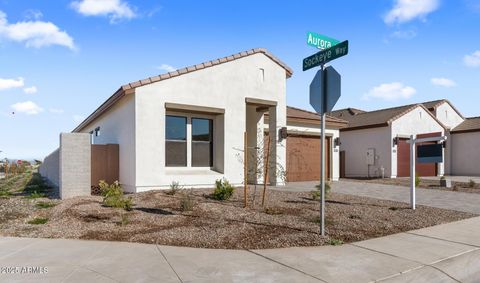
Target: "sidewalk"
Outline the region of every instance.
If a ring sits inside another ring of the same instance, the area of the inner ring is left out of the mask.
[[[421,282],[474,282],[480,278],[480,217],[461,221],[341,246],[310,247],[262,250],[219,250],[187,248],[130,243],[53,239],[0,238],[0,268],[11,267],[47,267],[48,273],[42,274],[0,274],[0,282],[370,282],[374,281],[389,282],[404,282],[410,280]]]

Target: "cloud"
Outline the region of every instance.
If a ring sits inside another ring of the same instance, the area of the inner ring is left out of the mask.
[[[85,16],[104,16],[110,18],[110,23],[116,23],[123,19],[131,19],[137,16],[134,10],[128,3],[121,0],[80,0],[71,2],[71,7],[76,11],[81,14]]]
[[[456,82],[450,79],[446,78],[432,78],[431,81],[432,84],[437,86],[448,87],[452,87],[456,86]]]
[[[43,108],[40,107],[35,103],[31,101],[27,101],[25,102],[21,102],[11,105],[11,107],[15,112],[30,115],[34,115],[38,114],[43,111]]]
[[[412,38],[416,37],[417,33],[415,30],[409,29],[411,30],[398,30],[392,33],[391,36],[391,37],[401,39],[414,39]]]
[[[75,123],[79,123],[83,121],[84,119],[85,121],[85,117],[82,115],[73,115],[73,119]]]
[[[6,14],[2,11],[0,11],[0,37],[3,37],[12,41],[25,43],[26,47],[39,48],[54,45],[58,45],[66,47],[73,50],[75,49],[73,38],[68,35],[65,31],[61,31],[56,25],[50,22],[38,21],[39,20],[31,21],[24,21],[11,24],[8,23]]]
[[[401,99],[407,99],[413,96],[417,92],[413,87],[407,86],[399,82],[394,82],[390,83],[387,83],[371,88],[368,93],[363,96],[363,99],[368,100],[372,98],[376,98],[388,101],[391,101]]]
[[[62,109],[51,108],[50,107],[49,112],[55,114],[60,114],[64,113],[64,110]]]
[[[478,50],[476,51],[470,55],[465,55],[463,59],[465,65],[469,67],[480,67],[480,50]]]
[[[436,10],[439,6],[439,0],[395,0],[395,4],[393,8],[384,16],[384,21],[386,24],[403,23],[419,18],[424,20],[427,15],[432,12]]]
[[[22,90],[27,94],[33,94],[37,93],[38,89],[37,90],[36,86],[30,86],[32,87],[27,87]]]
[[[166,64],[162,64],[162,65],[156,67],[156,69],[163,70],[163,71],[172,72],[176,70],[176,68],[170,65]]]
[[[21,77],[16,78],[18,79],[4,79],[0,78],[0,91],[14,88],[20,88],[24,86],[24,79]]]
[[[24,17],[29,20],[38,20],[42,18],[43,17],[43,13],[41,11],[32,9],[31,9],[24,11]]]

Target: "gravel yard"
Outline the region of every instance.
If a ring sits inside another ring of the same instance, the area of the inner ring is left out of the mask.
[[[437,180],[425,179],[421,178],[421,181],[418,187],[428,189],[433,189],[447,191],[454,191],[470,193],[480,193],[480,185],[474,182],[470,183],[468,182],[456,182],[452,181],[452,188],[446,188],[440,186],[440,182]],[[402,186],[410,187],[410,178],[405,178],[395,178],[394,179],[388,178],[380,179],[382,178],[374,178],[370,179],[366,178],[346,178],[345,181],[357,181],[365,183],[371,183]]]
[[[0,198],[0,235],[11,236],[54,238],[66,238],[153,243],[168,245],[211,248],[246,249],[323,245],[357,241],[468,218],[475,215],[471,214],[421,206],[415,211],[409,210],[407,204],[361,197],[330,193],[327,199],[326,217],[326,230],[328,237],[323,238],[318,235],[319,227],[319,202],[312,200],[310,192],[288,192],[269,190],[266,208],[259,207],[260,191],[257,197],[257,207],[243,209],[243,190],[237,189],[229,201],[217,201],[210,198],[212,189],[190,190],[194,210],[188,211],[181,209],[185,192],[170,195],[165,191],[153,191],[128,195],[133,198],[134,206],[132,211],[102,206],[102,196],[80,197],[62,201],[48,198],[30,198],[24,195],[10,195]]]

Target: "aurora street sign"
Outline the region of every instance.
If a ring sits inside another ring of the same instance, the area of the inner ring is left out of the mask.
[[[329,48],[340,43],[340,41],[326,36],[311,32],[307,32],[307,44],[311,46],[315,47],[319,49],[324,49]]]
[[[312,68],[329,62],[340,57],[344,56],[348,54],[348,39],[330,48],[320,51],[313,55],[308,57],[303,60],[303,71],[305,71]]]

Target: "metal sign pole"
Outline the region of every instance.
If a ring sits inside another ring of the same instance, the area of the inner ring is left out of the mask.
[[[415,136],[411,134],[410,139],[410,185],[411,189],[410,190],[410,195],[411,207],[414,211],[416,207],[416,199],[415,192],[416,186],[415,182],[416,178],[415,161],[415,144],[416,146],[415,140]]]
[[[322,110],[321,125],[321,205],[320,209],[321,225],[321,235],[325,237],[325,139],[326,117],[326,112],[325,107],[326,109],[327,86],[327,82],[325,68],[323,63],[321,66],[323,72],[322,79],[322,88],[323,86],[322,96],[323,112]]]

